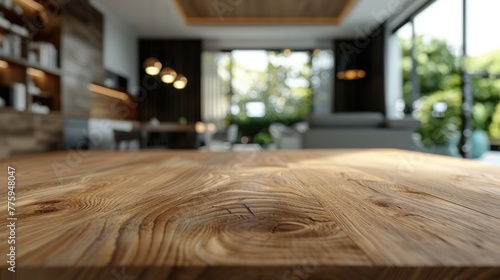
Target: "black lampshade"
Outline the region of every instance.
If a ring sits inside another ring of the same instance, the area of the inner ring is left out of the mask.
[[[362,79],[366,77],[366,73],[365,68],[358,54],[353,53],[348,57],[341,55],[337,61],[337,78],[341,80],[355,80]]]

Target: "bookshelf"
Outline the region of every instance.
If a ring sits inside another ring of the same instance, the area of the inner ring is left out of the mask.
[[[9,100],[10,106],[0,106],[0,158],[13,155],[56,150],[73,145],[79,145],[87,140],[82,131],[70,135],[74,124],[80,124],[79,129],[84,129],[84,125],[92,115],[91,108],[96,100],[92,97],[99,94],[89,92],[88,85],[94,83],[103,83],[105,76],[103,64],[103,29],[104,19],[101,13],[90,4],[89,0],[62,1],[44,0],[0,0],[0,42],[5,38],[14,35],[19,42],[16,54],[6,52],[0,43],[0,88],[14,88],[16,92],[25,92],[24,98],[16,101]],[[35,29],[33,24],[38,21],[43,21],[43,27]],[[28,32],[17,27],[12,28],[12,24],[28,27]],[[5,7],[5,3],[16,3],[16,7]],[[23,15],[18,14],[20,8],[23,8]],[[108,112],[112,103],[107,103]],[[107,102],[115,102],[111,97]],[[4,25],[7,20],[10,24]]]
[[[62,72],[60,68],[61,28],[61,14],[53,13],[45,10],[44,6],[47,1],[23,0],[0,1],[0,98],[3,98],[3,106],[18,111],[44,114],[61,112],[61,86]]]

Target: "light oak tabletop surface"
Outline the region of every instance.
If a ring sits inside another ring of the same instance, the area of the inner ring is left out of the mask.
[[[305,150],[301,151],[276,151],[211,153],[184,151],[106,152],[101,151],[61,152],[1,159],[0,219],[3,223],[0,231],[1,279],[307,279],[500,279],[500,168],[471,161],[397,150]],[[10,232],[8,226],[11,217],[15,217],[15,232],[16,274],[7,270],[10,245],[6,242]],[[15,168],[15,215],[8,216],[8,166]]]

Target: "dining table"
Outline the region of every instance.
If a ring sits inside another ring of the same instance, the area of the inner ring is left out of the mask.
[[[182,142],[184,142],[183,148],[189,147],[192,148],[196,146],[196,123],[190,123],[184,124],[172,122],[148,122],[146,123],[141,123],[138,128],[140,135],[140,147],[143,149],[148,148],[151,138],[151,134],[156,134],[163,135],[163,138],[168,138],[169,135],[176,134],[181,134],[185,137]],[[168,144],[170,141],[162,139],[159,146],[163,146],[164,148],[168,148]]]
[[[326,279],[457,279],[500,279],[500,167],[474,161],[393,149],[343,149],[327,150],[208,152],[179,150],[151,151],[64,151],[11,157],[1,160],[0,219],[3,223],[0,228],[0,279],[107,279],[126,280],[149,279],[269,279],[285,280]],[[15,205],[7,203],[15,196]],[[16,244],[10,243],[13,235]]]

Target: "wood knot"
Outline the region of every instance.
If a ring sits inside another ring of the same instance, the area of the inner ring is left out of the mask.
[[[35,205],[33,213],[38,214],[44,214],[56,212],[62,209],[63,208],[58,205],[64,202],[61,200],[47,200],[49,201],[44,201],[40,202]]]
[[[44,201],[37,203],[39,206],[51,205],[58,204],[64,201],[58,200],[50,200],[48,201]]]
[[[36,209],[35,214],[43,214],[55,212],[59,211],[61,209],[53,208],[43,208],[45,209],[37,210]]]
[[[374,205],[385,208],[390,208],[390,204],[384,201],[374,201],[374,203],[373,201]]]

